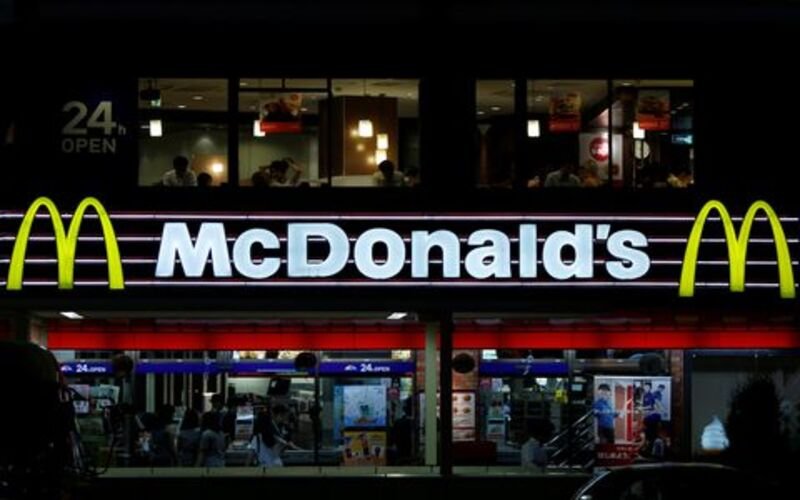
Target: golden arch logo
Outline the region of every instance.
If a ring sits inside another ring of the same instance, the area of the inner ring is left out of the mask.
[[[27,247],[32,225],[40,208],[43,207],[48,211],[54,232],[57,253],[58,273],[58,288],[63,289],[72,289],[74,284],[74,269],[76,249],[82,220],[88,207],[94,209],[100,221],[105,245],[110,289],[118,290],[124,288],[124,280],[120,255],[114,230],[106,210],[96,198],[88,197],[81,202],[73,214],[67,231],[65,232],[63,220],[53,201],[46,197],[39,197],[30,206],[24,216],[15,241],[10,262],[7,284],[7,290],[21,290]]]
[[[730,288],[731,292],[743,292],[745,287],[746,258],[752,226],[757,214],[764,213],[770,225],[776,250],[780,296],[787,299],[796,297],[795,282],[787,240],[780,220],[770,205],[763,201],[756,201],[749,208],[742,222],[738,236],[729,213],[721,202],[713,200],[706,203],[696,218],[687,243],[680,279],[679,292],[680,297],[693,297],[695,287],[695,276],[699,247],[706,221],[712,211],[717,213],[723,225],[729,258]]]

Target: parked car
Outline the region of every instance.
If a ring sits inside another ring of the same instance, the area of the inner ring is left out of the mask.
[[[746,499],[769,500],[773,498],[779,498],[776,487],[739,470],[721,465],[700,463],[660,463],[658,464],[640,464],[610,469],[595,477],[577,492],[572,500],[692,500],[711,499],[715,500]]]

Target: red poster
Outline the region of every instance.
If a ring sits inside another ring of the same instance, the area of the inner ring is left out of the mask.
[[[266,134],[285,133],[300,133],[302,130],[301,113],[302,101],[302,94],[298,93],[282,93],[274,96],[261,102],[259,115],[261,131]]]
[[[568,93],[555,94],[550,97],[550,108],[549,131],[554,133],[569,132],[578,132],[581,128],[581,97],[579,93],[575,92],[566,92]]]
[[[638,94],[637,111],[637,120],[641,129],[651,131],[665,131],[670,129],[671,116],[670,113],[670,95],[668,90],[640,90]]]

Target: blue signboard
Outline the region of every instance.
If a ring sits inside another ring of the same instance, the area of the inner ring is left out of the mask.
[[[95,360],[93,361],[74,361],[66,362],[61,364],[61,372],[65,375],[75,376],[78,375],[110,375],[112,372],[112,366],[110,362],[101,360]]]
[[[484,361],[479,364],[479,372],[480,376],[497,377],[530,376],[568,376],[568,366],[565,361],[555,360],[540,360],[515,359],[513,360],[504,360]]]

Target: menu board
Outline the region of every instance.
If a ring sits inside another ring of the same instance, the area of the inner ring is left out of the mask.
[[[368,385],[362,386],[351,385],[343,387],[344,427],[386,427],[387,413],[387,400],[386,387],[382,385]]]
[[[452,398],[453,403],[452,408],[453,416],[452,420],[453,424],[453,441],[467,441],[474,440],[476,436],[475,428],[476,424],[475,412],[476,406],[476,396],[475,392],[469,391],[462,391],[458,392],[454,392]]]
[[[379,466],[386,465],[386,450],[387,436],[386,432],[370,431],[344,431],[344,437],[343,462],[345,466]]]

